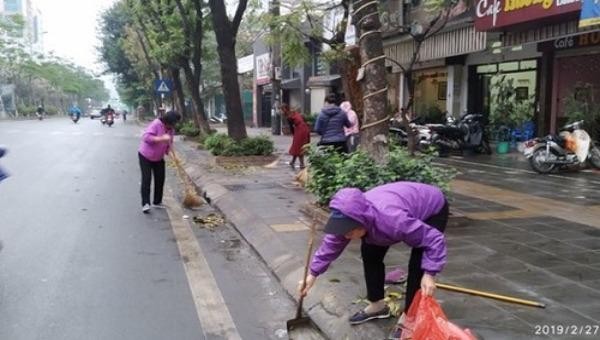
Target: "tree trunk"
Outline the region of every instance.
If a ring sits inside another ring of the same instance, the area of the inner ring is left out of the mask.
[[[361,85],[356,79],[360,65],[360,54],[358,46],[353,45],[346,48],[348,59],[341,60],[337,62],[337,66],[340,72],[344,94],[346,95],[346,100],[350,101],[354,110],[359,116],[361,121],[363,121],[364,106]]]
[[[220,60],[220,67],[222,79],[223,92],[226,106],[227,116],[228,135],[232,138],[237,141],[247,137],[240,92],[238,77],[237,60],[235,52],[236,38],[239,22],[248,1],[239,1],[237,10],[233,22],[230,21],[224,3],[221,1],[210,0],[209,3],[211,10],[213,26],[218,46],[217,49]]]
[[[191,68],[189,65],[185,65],[183,68],[190,93],[192,98],[194,109],[194,120],[202,135],[208,135],[210,132],[210,127],[206,118],[204,110],[204,105],[202,97],[200,93],[200,85],[194,76]]]
[[[219,53],[221,61],[221,70],[223,90],[226,105],[228,132],[229,136],[238,141],[247,137],[240,91],[238,80],[237,64],[237,60],[235,56],[235,47],[232,43],[228,48],[223,48],[219,43]]]
[[[411,112],[412,107],[414,103],[414,99],[415,85],[413,78],[412,64],[404,73],[404,84],[408,90],[409,98],[408,102],[402,107],[401,112],[402,117],[405,130],[407,133],[407,148],[411,155],[414,155],[416,148],[416,144],[417,132],[410,128],[410,120],[414,118]]]
[[[387,85],[384,54],[380,22],[378,12],[377,1],[362,8],[371,0],[361,0],[355,2],[353,8],[355,9],[353,17],[361,38],[359,42],[361,61],[364,66],[364,77],[362,81],[364,108],[363,130],[361,148],[365,151],[377,162],[381,164],[386,163],[389,150],[388,144],[389,122],[387,115],[387,91],[385,91]]]
[[[170,68],[170,70],[173,81],[174,87],[174,94],[173,99],[177,110],[182,116],[185,120],[189,119],[188,114],[186,110],[185,103],[185,97],[183,89],[183,85],[181,81],[180,73],[180,69],[176,67]]]

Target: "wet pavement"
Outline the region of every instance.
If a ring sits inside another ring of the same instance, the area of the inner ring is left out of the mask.
[[[12,176],[0,184],[0,326],[0,339],[20,340],[41,339],[218,339],[210,330],[223,326],[214,306],[199,313],[197,308],[221,295],[230,316],[236,332],[244,339],[285,339],[286,320],[294,317],[294,303],[259,257],[228,222],[210,230],[179,218],[172,220],[165,210],[154,209],[150,215],[141,214],[139,199],[139,172],[137,156],[141,128],[132,122],[117,122],[112,128],[102,127],[98,121],[82,120],[76,125],[66,119],[50,119],[41,121],[0,122],[0,143],[9,146],[9,153],[0,163]],[[185,268],[195,259],[181,255],[178,245],[181,241],[174,232],[174,224],[183,224],[193,232],[187,242],[196,241],[209,268],[201,279],[214,278],[218,291],[203,290],[196,296],[190,288],[195,283]],[[183,193],[174,170],[170,168],[167,183],[167,197]],[[215,211],[206,205],[199,211],[183,211],[191,217]],[[203,318],[207,314],[216,318]]]
[[[483,164],[474,163],[472,158],[451,158],[438,161],[457,167],[459,174],[451,200],[452,210],[456,217],[447,229],[449,253],[448,264],[439,278],[440,282],[542,302],[548,306],[545,310],[443,291],[436,295],[450,319],[460,325],[471,329],[485,339],[583,339],[582,335],[536,334],[537,327],[557,325],[600,326],[600,230],[596,225],[600,218],[596,205],[597,173],[591,171],[543,176],[530,172],[514,154],[505,159],[482,159]],[[299,260],[305,255],[310,219],[298,211],[314,198],[292,183],[294,174],[287,166],[288,157],[284,155],[274,168],[224,169],[214,165],[209,154],[189,144],[182,149],[196,183],[213,193],[219,207],[249,241],[288,291],[292,291],[299,277]],[[382,320],[351,328],[346,318],[361,307],[353,301],[365,295],[359,245],[352,242],[344,253],[319,280],[307,302],[307,311],[330,338],[373,339],[385,337],[394,320]],[[406,267],[410,248],[399,245],[392,248],[386,258],[386,265]],[[274,137],[279,154],[285,154],[289,136]],[[267,131],[251,130],[254,135]]]

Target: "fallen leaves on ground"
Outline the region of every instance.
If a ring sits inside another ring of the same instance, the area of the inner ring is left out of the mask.
[[[403,311],[404,303],[404,290],[399,290],[398,287],[386,286],[385,296],[384,301],[388,306],[393,317],[399,317]],[[362,304],[368,305],[370,303],[367,299],[360,297],[352,303],[357,305]]]
[[[225,223],[225,219],[221,215],[214,213],[210,213],[204,216],[197,216],[193,217],[193,222],[200,225],[202,227],[209,229],[213,229],[222,225]]]

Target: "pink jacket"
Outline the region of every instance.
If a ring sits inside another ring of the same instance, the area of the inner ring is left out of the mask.
[[[351,124],[351,127],[347,128],[345,127],[344,129],[346,137],[347,136],[354,134],[358,134],[359,132],[359,125],[358,118],[356,112],[352,110],[352,106],[350,102],[348,101],[344,101],[340,106],[341,109],[346,113]]]
[[[161,142],[156,142],[152,141],[152,137],[158,137],[168,133],[173,137],[175,131],[167,129],[160,119],[154,119],[146,129],[142,137],[142,141],[139,148],[139,153],[149,160],[155,162],[161,161],[169,152],[171,143]]]

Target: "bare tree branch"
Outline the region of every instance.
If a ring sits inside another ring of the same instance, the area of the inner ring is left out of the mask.
[[[236,36],[238,32],[243,16],[244,13],[247,7],[248,0],[239,0],[238,6],[235,15],[231,24],[233,26],[231,26],[234,36]]]

